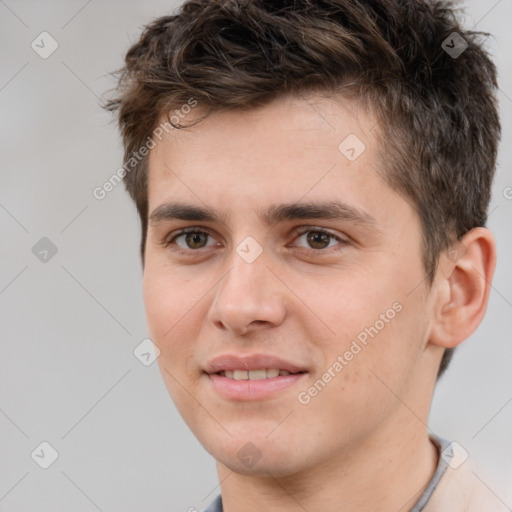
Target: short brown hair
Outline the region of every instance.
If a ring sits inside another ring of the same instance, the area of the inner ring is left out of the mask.
[[[372,109],[376,117],[385,179],[416,207],[423,229],[423,259],[427,283],[432,284],[440,254],[472,228],[485,225],[501,129],[495,100],[496,68],[479,40],[481,33],[461,29],[453,2],[418,0],[283,0],[189,0],[182,4],[177,14],[158,18],[145,27],[140,38],[127,52],[124,67],[118,71],[117,95],[104,103],[106,109],[117,112],[125,150],[125,165],[152,134],[161,117],[193,100],[207,113],[230,109],[256,108],[285,94],[300,94],[309,90],[319,90],[354,98]],[[133,164],[124,177],[125,186],[135,202],[142,223],[141,256],[143,265],[148,222],[147,161],[146,157]],[[444,354],[438,375],[442,375],[454,351],[448,348]]]

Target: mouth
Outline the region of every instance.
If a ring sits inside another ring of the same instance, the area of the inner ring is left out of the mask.
[[[245,380],[249,380],[254,381],[258,380],[271,379],[281,376],[295,375],[305,373],[306,371],[292,372],[282,369],[275,368],[271,369],[265,369],[247,370],[243,369],[229,370],[223,370],[215,373],[217,375],[238,381]]]
[[[309,372],[306,368],[273,356],[262,354],[245,355],[241,356],[237,354],[225,354],[209,361],[204,370],[214,391],[223,398],[232,401],[254,401],[274,398],[303,380]]]

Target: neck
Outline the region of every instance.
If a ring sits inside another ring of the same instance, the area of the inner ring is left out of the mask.
[[[224,512],[261,512],[312,510],[354,512],[364,510],[383,512],[391,510],[409,510],[419,498],[433,475],[438,462],[438,451],[428,437],[425,426],[416,420],[414,429],[411,425],[410,414],[405,428],[397,429],[396,423],[358,446],[333,455],[330,459],[304,471],[283,477],[273,477],[270,469],[266,476],[243,475],[233,472],[221,463],[217,463]]]

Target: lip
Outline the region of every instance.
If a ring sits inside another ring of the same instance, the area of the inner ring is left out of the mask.
[[[257,354],[242,356],[231,354],[225,354],[216,357],[209,361],[205,369],[206,376],[217,393],[225,399],[236,401],[254,401],[268,399],[293,386],[306,377],[308,372],[306,368],[284,360],[278,357],[262,354]],[[247,370],[268,369],[272,368],[285,370],[291,374],[258,380],[236,380],[216,374],[221,371],[243,369]]]
[[[221,371],[241,369],[250,370],[267,369],[276,368],[281,370],[285,370],[291,373],[306,372],[306,368],[284,360],[278,357],[265,354],[255,354],[242,356],[233,354],[224,354],[211,359],[206,365],[205,372],[209,374],[214,374]]]

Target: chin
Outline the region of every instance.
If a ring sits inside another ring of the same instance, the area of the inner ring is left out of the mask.
[[[306,458],[306,454],[301,450],[297,450],[297,446],[284,444],[281,438],[277,440],[271,440],[264,435],[256,436],[249,427],[243,435],[237,435],[227,441],[225,437],[221,440],[209,440],[210,444],[202,443],[209,453],[220,463],[235,473],[246,475],[268,477],[269,475],[282,477],[291,475],[298,472],[302,469],[307,469],[306,463],[302,464],[297,458]]]
[[[242,462],[239,458],[237,453],[227,456],[226,453],[219,453],[219,457],[216,460],[232,471],[243,475],[265,477],[287,477],[299,472],[295,467],[295,463],[291,461],[289,456],[283,455],[276,456],[276,454],[268,450],[264,450],[261,454],[261,458],[253,463]]]

